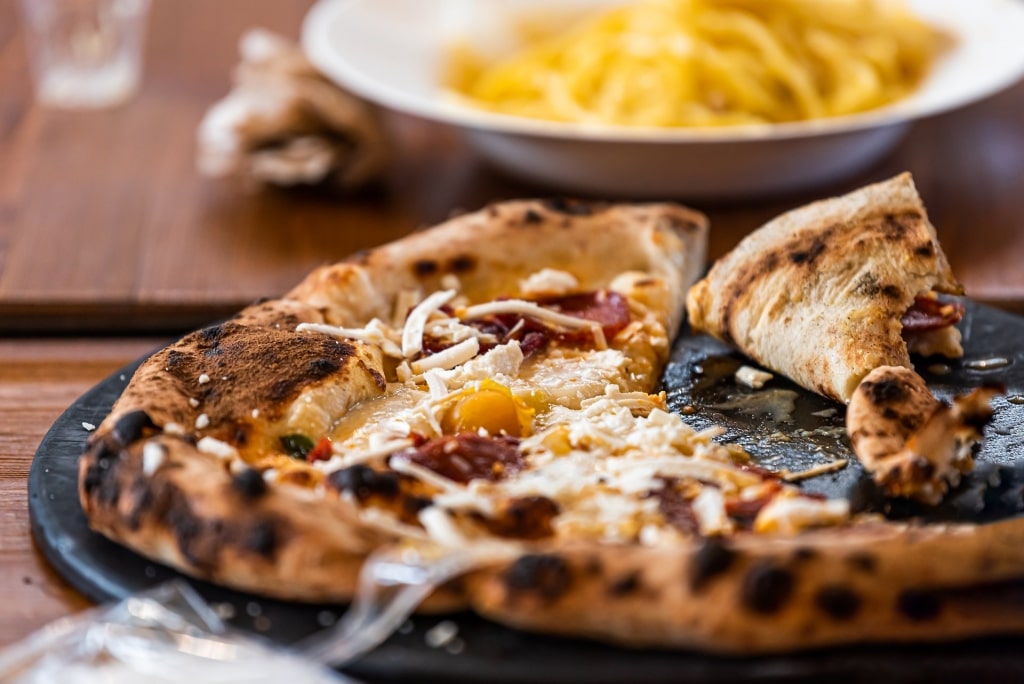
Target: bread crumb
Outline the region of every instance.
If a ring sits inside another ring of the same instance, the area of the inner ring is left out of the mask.
[[[443,620],[429,630],[425,633],[425,643],[432,648],[438,648],[447,646],[458,635],[458,626],[453,622],[449,620]]]
[[[87,422],[83,421],[81,424],[83,428],[87,431],[91,432],[91,431],[95,430],[96,426],[94,424]]]
[[[774,377],[772,374],[743,364],[735,373],[734,377],[737,384],[744,385],[753,389],[761,389],[769,381]]]

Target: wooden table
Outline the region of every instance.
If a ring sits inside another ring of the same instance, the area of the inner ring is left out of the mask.
[[[42,110],[32,100],[15,0],[0,0],[0,645],[12,642],[52,619],[83,608],[86,602],[50,571],[33,548],[28,529],[25,483],[34,450],[54,418],[88,387],[181,329],[221,316],[258,297],[284,291],[315,266],[439,220],[458,209],[471,209],[498,198],[552,194],[549,190],[512,181],[484,166],[451,131],[395,114],[387,118],[401,151],[380,193],[343,199],[309,192],[244,191],[232,183],[203,180],[193,172],[193,131],[205,108],[226,91],[236,38],[249,26],[264,25],[294,37],[311,0],[155,0],[144,85],[138,97],[123,107],[93,113]],[[956,272],[974,298],[1024,312],[1024,84],[983,103],[920,123],[889,159],[843,185],[753,204],[701,205],[713,220],[712,257],[724,253],[746,232],[777,213],[815,197],[838,192],[909,169],[913,171]]]

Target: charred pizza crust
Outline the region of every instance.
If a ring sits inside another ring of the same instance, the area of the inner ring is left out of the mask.
[[[902,319],[918,297],[934,292],[962,294],[962,287],[953,275],[909,173],[869,186],[840,197],[816,202],[781,215],[746,237],[734,250],[714,264],[709,274],[689,291],[687,303],[690,325],[696,332],[707,332],[734,346],[764,366],[783,373],[805,388],[846,404],[865,374],[880,366],[911,366]],[[914,342],[922,351],[962,355],[957,329],[948,327]]]
[[[92,438],[80,461],[79,499],[93,529],[150,557],[195,576],[266,595],[308,601],[343,601],[353,596],[359,566],[369,551],[399,537],[393,526],[383,531],[360,513],[360,502],[374,497],[403,517],[424,507],[424,500],[402,475],[355,469],[324,483],[305,481],[318,474],[305,468],[282,472],[295,486],[269,486],[257,469],[245,467],[239,454],[253,460],[290,433],[321,434],[353,404],[385,392],[382,355],[375,345],[336,339],[317,332],[295,332],[298,324],[360,325],[373,318],[390,316],[396,297],[408,290],[434,291],[453,275],[480,301],[513,291],[539,265],[569,269],[586,289],[606,286],[623,272],[635,274],[620,284],[647,313],[642,325],[618,342],[631,361],[623,384],[652,389],[668,356],[669,343],[678,328],[685,289],[702,268],[707,228],[704,216],[675,205],[618,206],[560,201],[503,203],[316,271],[284,298],[255,304],[228,322],[189,334],[145,362]],[[439,591],[430,601],[436,607],[453,607],[457,594]],[[309,487],[323,483],[323,496],[313,496]]]
[[[572,270],[585,289],[605,287],[625,269],[647,274],[619,284],[644,316],[635,330],[612,341],[634,360],[617,391],[652,390],[675,334],[687,284],[696,279],[707,231],[702,216],[671,205],[625,207],[518,202],[499,205],[316,272],[284,298],[252,306],[228,323],[188,335],[147,362],[92,438],[80,464],[80,497],[92,529],[191,575],[261,594],[304,601],[342,601],[351,598],[364,556],[380,545],[425,534],[411,523],[383,526],[366,516],[370,503],[410,522],[430,501],[407,474],[358,466],[323,475],[320,490],[309,488],[310,470],[275,463],[278,478],[270,483],[254,462],[293,429],[316,430],[331,415],[386,391],[385,377],[393,373],[375,346],[297,329],[302,323],[351,327],[390,313],[394,299],[409,287],[435,292],[454,274],[481,301],[510,291],[540,264]],[[528,629],[592,637],[635,646],[682,647],[748,654],[877,639],[928,639],[1024,629],[1024,613],[1002,605],[978,607],[990,590],[1022,577],[1022,532],[1018,523],[919,527],[864,520],[844,527],[777,536],[743,532],[717,537],[673,537],[662,543],[550,542],[544,534],[522,534],[509,542],[517,558],[505,554],[434,593],[425,608],[469,607],[504,623]],[[493,520],[521,531],[546,524],[544,501],[515,500]]]
[[[973,467],[972,449],[982,438],[984,428],[992,417],[991,399],[1003,390],[993,385],[982,386],[948,404],[935,397],[918,374],[908,368],[883,366],[868,374],[854,393],[847,411],[847,427],[852,449],[860,462],[887,494],[914,498],[931,505],[937,504],[948,490],[959,483],[961,476]]]

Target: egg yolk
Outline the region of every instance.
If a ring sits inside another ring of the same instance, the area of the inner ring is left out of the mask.
[[[511,394],[509,389],[497,383],[485,381],[478,390],[468,392],[457,400],[442,419],[442,428],[446,434],[454,434],[460,432],[479,432],[481,429],[492,435],[504,434],[513,437],[522,437],[529,434],[533,411]]]

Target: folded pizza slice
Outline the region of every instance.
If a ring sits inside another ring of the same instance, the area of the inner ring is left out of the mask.
[[[905,173],[885,182],[865,187],[847,195],[814,203],[779,216],[745,238],[733,251],[718,261],[705,278],[690,289],[686,303],[693,330],[706,332],[735,346],[756,361],[786,375],[804,387],[841,402],[848,402],[857,386],[870,371],[881,366],[912,367],[909,353],[957,358],[963,355],[957,323],[964,313],[960,303],[940,300],[938,293],[961,295],[962,287],[954,277],[910,175]]]

